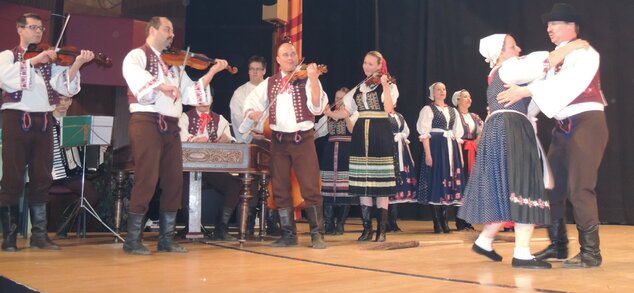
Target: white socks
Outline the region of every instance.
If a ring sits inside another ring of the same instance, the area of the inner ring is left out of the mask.
[[[530,253],[530,249],[527,247],[515,247],[514,250],[514,258],[524,260],[531,260],[535,257]]]
[[[493,250],[492,245],[494,238],[490,238],[480,234],[478,238],[476,239],[475,244],[481,248],[487,251],[491,251]]]

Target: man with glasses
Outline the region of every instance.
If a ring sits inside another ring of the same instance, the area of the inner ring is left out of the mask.
[[[41,17],[32,13],[26,13],[17,19],[16,27],[20,43],[14,48],[0,53],[0,84],[4,93],[2,97],[2,142],[3,177],[0,181],[0,220],[2,224],[4,240],[2,246],[3,251],[17,251],[16,240],[18,203],[19,197],[24,189],[24,175],[28,165],[28,176],[29,180],[28,199],[32,226],[31,247],[59,250],[59,246],[50,241],[47,234],[47,204],[50,199],[48,191],[52,182],[52,125],[48,117],[59,101],[59,96],[73,96],[80,91],[80,67],[94,58],[94,52],[83,50],[70,67],[55,65],[56,53],[52,50],[46,50],[29,59],[25,59],[25,53],[30,45],[40,44],[44,30]]]

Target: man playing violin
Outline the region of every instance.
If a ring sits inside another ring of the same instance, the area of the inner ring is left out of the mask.
[[[320,189],[319,167],[314,140],[314,116],[322,113],[328,102],[328,98],[321,86],[317,65],[313,63],[306,67],[307,78],[293,80],[299,60],[295,47],[289,43],[284,43],[278,47],[276,60],[280,66],[281,71],[263,81],[249,95],[245,103],[245,116],[254,121],[259,121],[264,114],[265,109],[270,105],[270,126],[273,131],[271,147],[271,160],[270,164],[274,199],[279,212],[282,231],[282,237],[271,245],[278,247],[284,247],[297,245],[297,236],[291,192],[290,173],[292,167],[296,172],[301,192],[306,206],[305,210],[310,226],[312,247],[320,249],[326,247],[324,238],[323,200]]]
[[[180,140],[178,122],[182,112],[182,104],[194,105],[210,103],[211,97],[209,84],[217,72],[225,69],[228,65],[225,60],[218,59],[208,72],[195,82],[190,79],[182,66],[169,66],[161,58],[161,52],[170,46],[174,37],[174,30],[169,18],[156,16],[150,19],[146,27],[146,44],[129,52],[123,62],[122,69],[123,75],[129,87],[128,93],[131,116],[129,124],[129,138],[135,164],[135,177],[128,214],[127,235],[123,249],[127,254],[142,255],[149,255],[150,251],[143,244],[142,239],[143,219],[160,178],[161,193],[159,222],[160,228],[159,240],[157,247],[159,252],[188,252],[174,241],[176,211],[181,208],[183,179],[182,170],[182,145]]]
[[[3,90],[2,103],[3,146],[2,150],[3,174],[0,184],[0,218],[2,222],[4,240],[2,246],[3,251],[17,251],[16,240],[18,203],[19,197],[24,188],[24,173],[28,166],[29,187],[28,198],[32,226],[31,247],[56,250],[60,247],[49,240],[47,233],[47,210],[46,206],[50,199],[48,191],[52,182],[52,129],[48,117],[59,101],[59,96],[72,96],[80,92],[80,67],[94,58],[93,51],[81,51],[71,66],[59,66],[53,63],[57,56],[54,50],[45,50],[28,59],[28,45],[40,43],[45,29],[40,16],[32,13],[27,13],[18,17],[16,25],[20,41],[19,45],[13,49],[3,51],[0,55],[0,83]]]

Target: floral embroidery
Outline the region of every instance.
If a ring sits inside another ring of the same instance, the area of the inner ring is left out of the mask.
[[[529,207],[537,207],[542,209],[546,208],[550,208],[550,206],[549,201],[543,201],[542,199],[532,200],[529,198],[525,198],[521,195],[517,195],[513,192],[509,197],[512,203],[515,203],[520,205],[521,206],[525,205]]]

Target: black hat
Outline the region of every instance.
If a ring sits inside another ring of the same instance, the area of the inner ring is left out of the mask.
[[[542,20],[545,24],[551,21],[558,21],[573,22],[578,24],[582,21],[581,16],[574,7],[569,4],[565,3],[555,3],[552,8],[551,11],[542,15]]]

